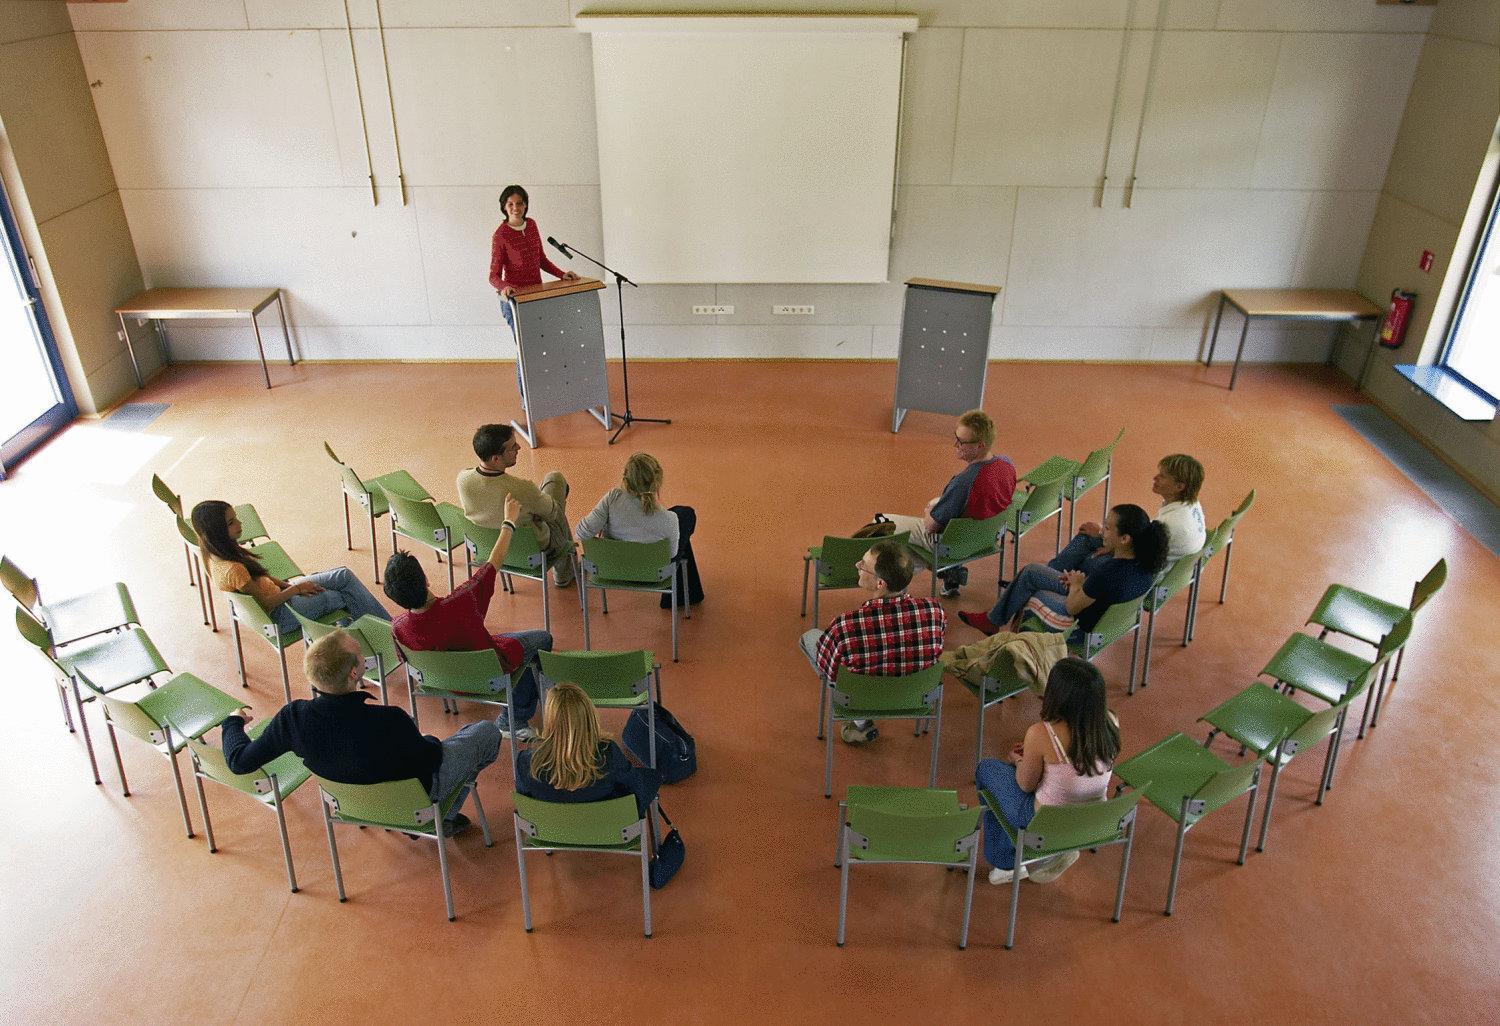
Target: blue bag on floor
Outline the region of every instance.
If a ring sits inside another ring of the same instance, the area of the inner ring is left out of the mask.
[[[664,783],[675,783],[692,775],[696,770],[696,745],[694,739],[673,715],[660,704],[655,703],[656,736],[656,767]],[[637,708],[630,713],[621,736],[621,743],[642,765],[650,766],[650,728],[647,709]]]
[[[658,842],[654,856],[649,861],[649,883],[654,890],[664,888],[676,874],[685,860],[685,845],[680,834],[666,814],[658,805],[656,810],[669,829],[665,837]]]

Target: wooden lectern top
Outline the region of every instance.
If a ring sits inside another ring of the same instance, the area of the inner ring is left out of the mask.
[[[997,295],[1001,290],[1001,286],[994,285],[970,283],[917,277],[906,280],[906,284],[910,286],[933,288]]]
[[[515,289],[514,301],[518,304],[588,291],[600,290],[606,287],[600,280],[588,278],[581,278],[573,281],[562,280],[546,282],[533,286],[520,287]]]

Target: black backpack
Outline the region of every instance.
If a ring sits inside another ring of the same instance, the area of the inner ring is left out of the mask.
[[[664,783],[675,783],[692,775],[696,770],[696,745],[694,739],[674,716],[658,702],[655,706],[656,748],[656,767]],[[645,708],[637,708],[630,713],[621,736],[622,745],[643,765],[650,766],[650,735],[648,713]]]

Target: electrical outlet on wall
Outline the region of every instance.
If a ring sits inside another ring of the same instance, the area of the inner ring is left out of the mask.
[[[814,314],[816,308],[812,305],[773,305],[773,314],[780,315],[810,316]]]
[[[736,308],[732,305],[693,305],[692,309],[693,315],[706,315],[710,316],[729,315],[733,315]]]

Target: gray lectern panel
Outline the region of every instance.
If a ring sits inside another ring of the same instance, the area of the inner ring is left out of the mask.
[[[903,316],[892,431],[899,429],[901,419],[908,409],[955,415],[982,405],[988,356],[994,294],[915,286],[908,286]]]
[[[532,422],[600,407],[608,408],[608,390],[601,315],[597,291],[590,290],[517,305],[521,369]]]

